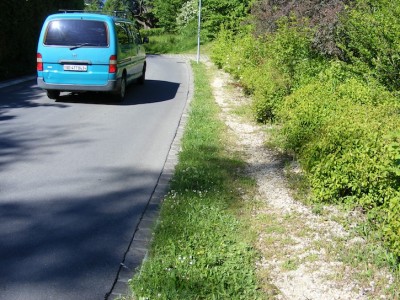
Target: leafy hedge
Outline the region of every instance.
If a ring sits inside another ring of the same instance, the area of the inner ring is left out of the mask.
[[[43,22],[47,15],[58,11],[59,8],[66,9],[83,9],[84,5],[84,0],[76,0],[72,1],[62,0],[54,1],[48,0],[4,1],[0,1],[0,10],[2,14],[0,21],[0,80],[9,78],[25,74],[31,74],[35,72],[36,68],[36,49],[41,27]]]
[[[370,223],[386,244],[391,253],[400,258],[400,134],[399,70],[400,20],[400,3],[386,0],[357,0],[352,7],[347,8],[346,13],[337,16],[336,47],[343,52],[337,56],[325,56],[330,51],[318,49],[314,44],[318,26],[303,19],[284,16],[276,20],[276,28],[262,35],[254,35],[254,28],[248,28],[237,35],[225,30],[221,31],[215,43],[212,58],[218,66],[233,74],[248,92],[253,95],[255,119],[264,122],[271,120],[279,124],[279,131],[275,138],[277,145],[300,160],[312,187],[313,200],[317,202],[340,203],[364,209]]]

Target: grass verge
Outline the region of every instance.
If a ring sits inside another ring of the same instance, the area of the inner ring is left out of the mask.
[[[197,46],[198,41],[197,32],[197,27],[195,28],[188,28],[178,33],[171,33],[165,32],[161,29],[157,29],[143,30],[141,32],[142,36],[146,36],[149,37],[149,43],[145,44],[146,52],[150,54],[165,54],[169,53],[176,54],[189,53],[193,54],[197,53]],[[201,37],[201,52],[209,52],[210,47],[211,43],[205,37]]]
[[[184,53],[188,51],[195,51],[197,45],[197,41],[196,37],[188,38],[187,37],[175,34],[165,33],[166,34],[151,36],[149,39],[149,43],[145,44],[146,52],[153,54],[179,53]]]
[[[193,64],[195,83],[195,91],[189,119],[182,142],[182,149],[172,182],[170,191],[162,206],[159,222],[155,229],[154,238],[148,258],[143,264],[137,275],[130,282],[134,294],[137,299],[261,299],[255,269],[256,254],[251,244],[250,236],[238,215],[241,205],[240,191],[250,187],[253,182],[239,173],[244,163],[228,150],[229,140],[225,126],[218,116],[218,108],[214,101],[206,69],[202,64]]]

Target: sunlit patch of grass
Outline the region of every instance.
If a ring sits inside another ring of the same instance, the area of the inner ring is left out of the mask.
[[[193,52],[197,47],[197,40],[196,36],[190,37],[180,35],[176,34],[166,33],[161,35],[155,36],[151,36],[149,39],[149,43],[145,45],[147,53],[154,54],[179,53]]]
[[[287,271],[291,271],[296,270],[299,266],[300,264],[298,260],[294,258],[289,258],[291,259],[287,259],[282,265],[282,269]]]
[[[241,189],[246,189],[254,185],[254,181],[246,179],[238,173],[243,166],[243,162],[235,156],[225,151],[227,141],[224,123],[218,119],[218,109],[214,101],[205,68],[202,64],[193,64],[195,79],[195,92],[189,119],[182,142],[182,149],[172,182],[170,191],[162,206],[159,223],[155,230],[153,241],[148,259],[130,283],[133,291],[137,298],[152,299],[261,299],[255,268],[256,253],[246,235],[246,226],[238,219],[237,212],[241,205]]]

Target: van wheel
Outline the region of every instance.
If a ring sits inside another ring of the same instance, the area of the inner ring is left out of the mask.
[[[120,102],[122,102],[124,100],[126,93],[127,84],[126,83],[126,78],[124,74],[121,80],[120,86],[114,95],[114,97],[115,101]]]
[[[50,99],[56,100],[58,99],[60,95],[60,91],[54,90],[48,90],[46,91],[47,93],[47,97]]]
[[[142,75],[137,79],[137,82],[141,85],[143,85],[145,82],[145,76],[146,68],[145,64],[142,71]]]

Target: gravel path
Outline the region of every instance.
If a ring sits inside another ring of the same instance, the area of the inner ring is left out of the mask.
[[[206,61],[206,65],[213,70],[214,76],[212,82],[215,99],[221,109],[221,117],[237,138],[237,149],[243,153],[248,166],[247,171],[249,175],[256,179],[258,188],[257,200],[262,204],[253,211],[254,220],[265,220],[265,226],[260,226],[258,221],[258,240],[257,247],[263,257],[257,263],[259,274],[265,274],[267,283],[274,291],[270,296],[274,299],[328,299],[394,299],[384,293],[393,281],[391,274],[381,271],[371,276],[372,280],[365,282],[356,280],[358,269],[351,263],[343,263],[339,251],[335,256],[335,249],[340,244],[344,248],[356,249],[366,244],[363,239],[350,234],[338,223],[332,220],[340,213],[334,208],[324,207],[325,214],[320,215],[316,214],[308,207],[294,200],[286,183],[284,162],[279,154],[265,147],[265,142],[269,139],[266,126],[249,122],[234,113],[233,109],[248,103],[249,99],[244,96],[241,90],[233,85],[230,76],[223,72],[215,70],[211,64]],[[292,172],[300,172],[299,168],[293,163]],[[381,287],[376,287],[378,281]]]

